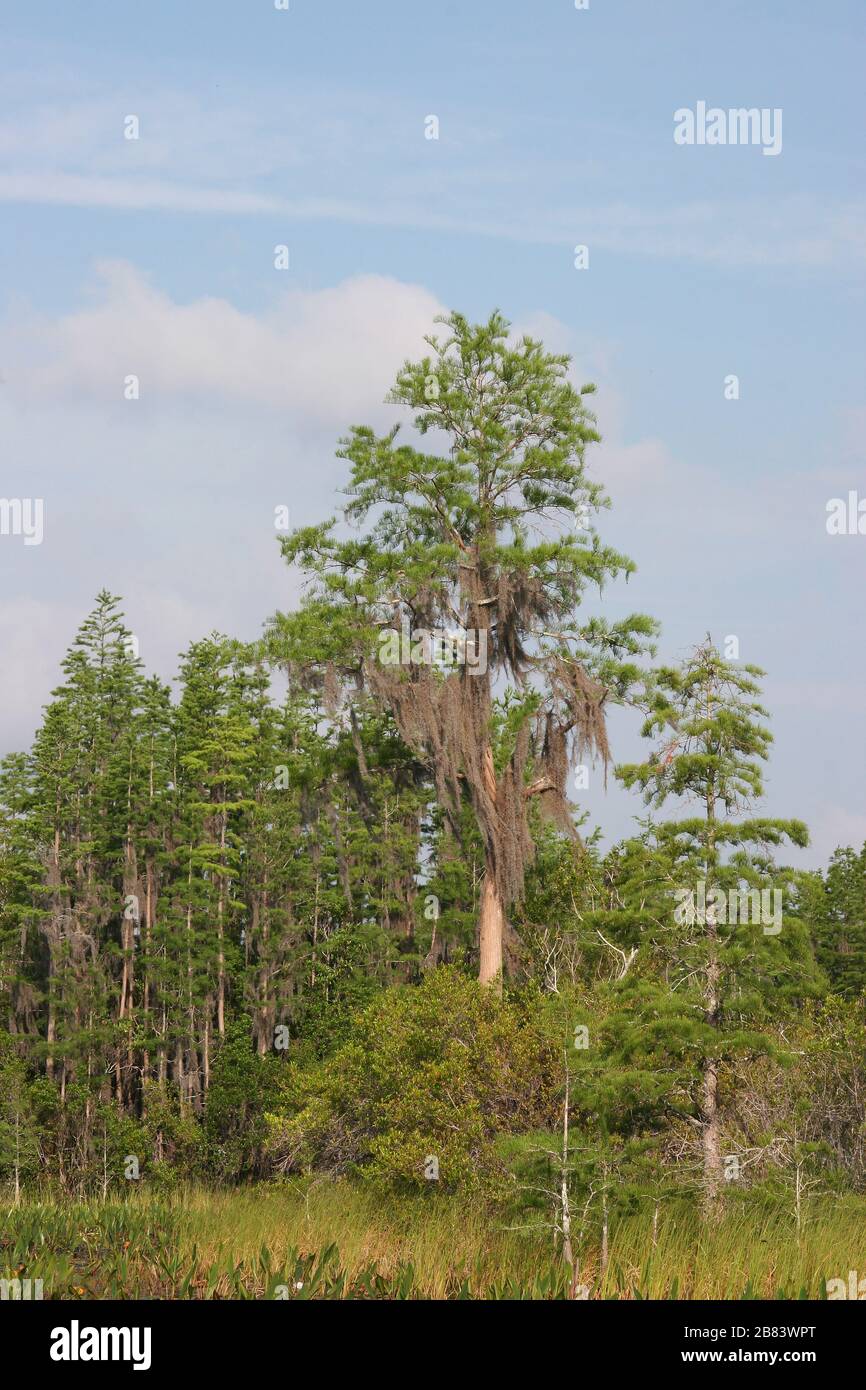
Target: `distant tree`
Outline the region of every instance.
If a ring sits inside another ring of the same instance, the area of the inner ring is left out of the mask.
[[[824,875],[815,875],[807,898],[814,925],[818,961],[826,972],[833,991],[849,999],[861,997],[866,993],[866,844],[859,853],[850,847],[836,850]]]
[[[16,1040],[7,1033],[0,1032],[0,1176],[11,1179],[16,1205],[20,1199],[22,1184],[38,1176],[40,1164],[40,1130],[38,1108],[25,1059],[20,1056],[16,1048]]]

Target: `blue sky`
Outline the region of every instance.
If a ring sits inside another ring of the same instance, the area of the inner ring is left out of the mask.
[[[286,502],[299,523],[328,514],[344,473],[332,445],[350,422],[391,420],[382,400],[401,358],[416,353],[436,311],[455,306],[477,318],[495,307],[575,357],[575,375],[597,380],[601,444],[591,465],[614,499],[601,534],[639,564],[631,585],[604,596],[608,611],[647,610],[663,621],[662,655],[675,659],[705,634],[739,636],[741,658],[766,666],[775,740],[767,809],[808,820],[815,844],[800,862],[820,863],[836,844],[866,840],[863,611],[866,536],[827,536],[825,503],[854,489],[866,497],[864,369],[864,10],[856,3],[595,0],[582,12],[569,0],[410,4],[292,0],[286,13],[268,1],[90,4],[2,4],[0,412],[4,496],[45,498],[45,541],[38,547],[0,536],[0,630],[7,658],[0,741],[6,749],[26,743],[74,629],[103,583],[122,595],[146,665],[169,677],[186,642],[214,628],[254,637],[266,615],[297,596],[273,539],[273,507]],[[776,158],[753,146],[676,146],[673,112],[697,105],[782,109],[783,147]],[[609,838],[627,832],[635,799],[593,783],[588,804]],[[616,756],[637,752],[634,719],[614,720]],[[139,376],[140,400],[123,400],[124,377]],[[289,246],[290,270],[274,269],[274,245]],[[589,269],[573,268],[574,245],[589,246]],[[726,375],[739,376],[740,399],[724,399]],[[124,139],[124,118],[138,116],[140,139]],[[423,137],[428,115],[439,117],[439,140]]]

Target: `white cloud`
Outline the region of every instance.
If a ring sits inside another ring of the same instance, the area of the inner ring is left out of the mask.
[[[60,673],[59,662],[101,586],[120,594],[147,668],[168,678],[177,670],[177,653],[212,628],[253,639],[269,613],[298,599],[297,581],[283,564],[276,541],[274,507],[287,503],[293,525],[321,519],[337,505],[347,466],[333,459],[333,442],[355,420],[386,428],[396,416],[383,400],[404,357],[417,355],[441,305],[427,289],[382,277],[359,277],[317,292],[286,291],[265,313],[248,312],[215,297],[180,305],[126,263],[101,267],[92,302],[77,312],[52,318],[16,309],[0,325],[0,431],[4,437],[5,493],[45,498],[45,543],[29,549],[0,541],[0,648],[15,681],[6,685],[0,717],[0,751],[26,745]],[[139,373],[143,396],[137,404],[122,400],[123,376]]]
[[[112,262],[98,267],[98,296],[95,305],[53,320],[15,317],[0,329],[0,345],[6,365],[7,390],[12,399],[55,401],[58,396],[117,402],[123,399],[123,381],[129,374],[139,377],[140,399],[151,404],[198,396],[252,403],[288,413],[299,423],[342,428],[380,403],[404,357],[417,353],[442,306],[426,288],[379,276],[358,276],[326,290],[284,292],[269,311],[259,314],[240,310],[223,298],[203,298],[184,305],[174,301],[126,263]]]

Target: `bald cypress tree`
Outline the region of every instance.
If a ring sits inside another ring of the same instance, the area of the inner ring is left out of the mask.
[[[300,565],[309,582],[302,613],[275,622],[284,658],[295,663],[303,650],[322,683],[369,689],[392,714],[403,739],[430,771],[440,809],[459,840],[464,804],[469,803],[483,845],[484,865],[478,918],[479,972],[482,982],[500,982],[507,908],[520,897],[533,850],[527,812],[534,797],[561,824],[570,828],[566,783],[571,763],[585,755],[607,759],[606,706],[626,692],[637,674],[633,661],[654,629],[640,614],[612,623],[579,613],[586,593],[634,570],[631,561],[603,544],[588,519],[607,503],[601,488],[586,472],[585,451],[600,438],[587,402],[595,387],[575,388],[568,376],[569,361],[526,335],[515,343],[500,313],[476,326],[454,312],[443,320],[444,335],[428,337],[429,354],[402,367],[389,399],[412,415],[417,442],[402,442],[398,425],[381,437],[368,427],[354,427],[338,451],[352,466],[345,519],[361,531],[347,540],[335,532],[335,521],[299,530],[282,542],[285,558]],[[496,701],[511,689],[511,700],[497,737]],[[439,661],[434,653],[437,640],[451,655]]]

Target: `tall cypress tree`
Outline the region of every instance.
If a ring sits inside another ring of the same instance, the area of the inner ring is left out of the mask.
[[[426,763],[454,837],[460,838],[464,803],[470,803],[485,855],[478,921],[480,979],[500,983],[507,909],[520,895],[534,847],[527,820],[533,797],[567,824],[566,785],[569,765],[586,750],[607,757],[605,706],[622,695],[636,675],[632,662],[654,627],[639,614],[612,624],[579,613],[587,592],[635,568],[588,525],[590,514],[607,504],[601,488],[585,471],[585,450],[599,438],[587,400],[595,387],[575,388],[568,378],[569,358],[549,353],[528,335],[515,344],[500,313],[476,326],[454,312],[444,320],[445,336],[428,338],[429,355],[401,369],[389,400],[411,412],[420,437],[445,438],[442,452],[432,453],[398,439],[398,425],[381,438],[367,427],[355,427],[338,452],[352,467],[346,518],[360,526],[375,517],[367,532],[347,540],[334,534],[334,523],[301,529],[283,542],[285,558],[301,565],[311,583],[302,614],[279,623],[285,653],[290,657],[317,636],[312,658],[318,670],[340,671],[348,683],[369,686],[390,711],[406,744]],[[453,636],[466,657],[448,671],[429,658],[403,660],[418,631]],[[505,682],[519,691],[510,722],[510,738],[496,745],[494,696]]]

